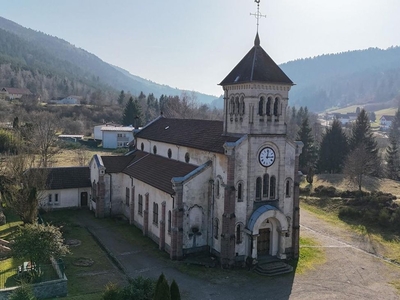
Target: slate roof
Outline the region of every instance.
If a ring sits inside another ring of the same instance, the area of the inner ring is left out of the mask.
[[[171,159],[137,150],[128,156],[101,156],[107,173],[114,173],[121,172],[152,186],[167,193],[171,194],[175,193],[172,187],[171,179],[174,177],[182,177],[188,174],[197,168],[197,166]]]
[[[136,137],[156,141],[198,149],[213,152],[224,153],[223,143],[228,142],[235,142],[241,137],[233,136],[223,136],[223,122],[221,121],[186,119],[179,119],[159,118],[136,134]]]
[[[271,58],[260,45],[260,40],[257,32],[253,47],[220,84],[223,86],[233,84],[256,82],[279,83],[294,85],[293,83],[289,78]]]
[[[5,87],[1,90],[6,91],[10,94],[15,94],[30,95],[31,93],[29,89],[25,88],[15,88]]]
[[[28,170],[27,175],[30,176],[35,176],[35,172],[47,172],[46,189],[50,190],[78,188],[91,187],[90,176],[90,171],[89,167],[59,167],[57,168],[37,168]]]

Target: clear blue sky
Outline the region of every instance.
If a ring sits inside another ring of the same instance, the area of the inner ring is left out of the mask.
[[[252,47],[256,30],[256,19],[249,14],[256,12],[256,5],[253,0],[115,0],[70,0],[66,1],[50,0],[0,0],[0,15],[22,25],[63,39],[96,55],[107,62],[122,67],[134,74],[161,84],[216,95],[222,94],[222,89],[217,85]],[[373,47],[385,48],[400,44],[400,0],[290,0],[260,0],[260,11],[268,16],[260,20],[259,32],[262,46],[277,63],[324,54]]]

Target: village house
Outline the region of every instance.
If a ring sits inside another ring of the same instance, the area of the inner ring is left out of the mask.
[[[390,129],[391,125],[395,118],[395,116],[387,115],[382,115],[379,121],[380,121],[380,130],[384,131],[388,131]]]
[[[24,96],[27,96],[32,94],[29,89],[25,88],[20,88],[2,87],[0,91],[0,98],[13,100],[16,99],[20,99]]]
[[[49,103],[54,104],[72,105],[79,105],[82,99],[82,97],[80,96],[72,96],[72,95],[58,100],[52,99],[54,100],[49,100]]]
[[[102,137],[101,139],[103,148],[110,149],[115,149],[119,148],[128,147],[128,144],[132,142],[134,138],[134,134],[135,128],[131,126],[101,126]]]
[[[293,83],[263,49],[257,32],[253,47],[220,84],[224,92],[224,121],[181,119],[169,119],[162,115],[147,125],[135,135],[136,149],[124,156],[94,156],[89,165],[92,188],[90,206],[98,218],[121,214],[157,243],[160,249],[167,251],[172,259],[181,259],[187,254],[200,251],[207,251],[219,257],[223,266],[268,255],[283,259],[299,257],[299,227],[298,158],[302,151],[302,143],[289,141],[287,137],[287,120],[288,96]],[[103,147],[106,132],[117,132],[103,127]]]

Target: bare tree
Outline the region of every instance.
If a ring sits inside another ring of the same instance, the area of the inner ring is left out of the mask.
[[[48,167],[51,161],[51,158],[60,150],[57,146],[58,136],[57,138],[57,133],[59,129],[59,123],[56,119],[55,116],[47,112],[41,112],[33,115],[31,121],[32,119],[32,127],[31,138],[29,136],[30,144],[33,148],[33,150],[38,152],[40,160],[38,165],[41,167]]]
[[[19,216],[24,223],[35,223],[37,219],[37,213],[40,205],[44,198],[43,191],[45,189],[48,173],[46,169],[34,169],[35,158],[34,155],[28,154],[19,154],[19,155],[4,157],[2,161],[2,165],[0,179],[0,194],[3,201]]]
[[[376,169],[376,165],[378,162],[374,159],[374,155],[369,152],[363,144],[362,144],[356,148],[348,155],[344,168],[344,173],[347,179],[358,187],[360,192],[362,188],[363,181],[365,177],[374,173]]]
[[[90,158],[90,154],[86,149],[82,148],[77,148],[79,149],[75,150],[75,160],[79,166],[84,166],[88,165]]]

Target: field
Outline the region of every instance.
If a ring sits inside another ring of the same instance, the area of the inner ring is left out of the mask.
[[[93,155],[98,154],[103,156],[122,155],[121,152],[99,148],[99,150],[95,149],[88,148],[83,150],[77,149],[63,149],[55,155],[52,159],[52,167],[66,167],[71,166],[88,165]]]

